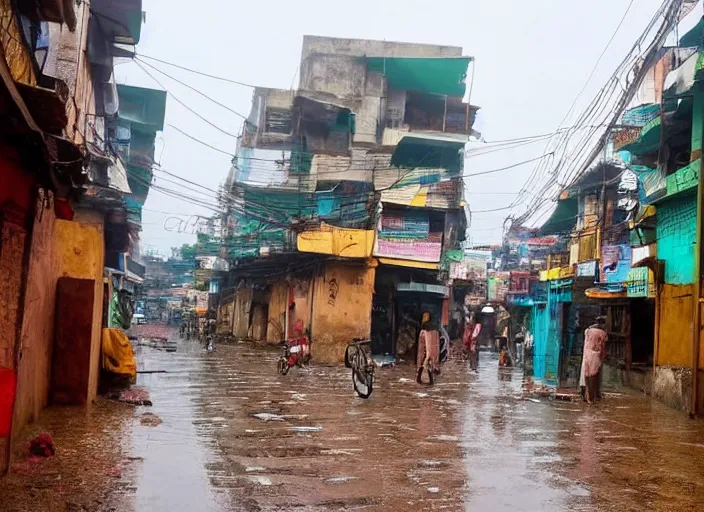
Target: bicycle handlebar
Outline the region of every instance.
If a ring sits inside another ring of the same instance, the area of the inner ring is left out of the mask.
[[[348,346],[359,345],[371,344],[371,340],[370,339],[360,338],[353,338],[349,343],[348,341]]]

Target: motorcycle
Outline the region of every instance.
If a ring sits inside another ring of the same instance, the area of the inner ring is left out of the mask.
[[[284,342],[282,353],[277,363],[277,370],[279,374],[286,375],[292,366],[297,366],[301,368],[309,363],[310,359],[310,343],[301,343],[294,341]]]

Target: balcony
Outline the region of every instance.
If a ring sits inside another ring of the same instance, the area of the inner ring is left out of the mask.
[[[114,43],[118,44],[135,45],[139,42],[141,33],[141,26],[143,21],[142,0],[92,0],[91,5],[91,13],[98,18],[101,29]]]

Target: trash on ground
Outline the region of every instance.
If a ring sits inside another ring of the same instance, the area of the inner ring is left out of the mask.
[[[390,367],[394,367],[396,363],[396,358],[392,355],[373,355],[372,358],[376,366],[382,368]]]
[[[252,416],[263,421],[284,421],[284,417],[283,416],[271,413],[261,412],[263,413],[256,413]]]
[[[54,456],[56,452],[52,437],[49,433],[41,433],[29,442],[28,450],[30,454],[39,457],[49,457]]]
[[[135,386],[125,390],[110,392],[107,397],[112,400],[114,400],[132,405],[145,406],[152,406],[153,404],[149,398],[149,394],[147,390],[140,387]]]
[[[161,424],[162,420],[156,415],[148,412],[142,415],[140,419],[140,424],[144,426],[148,426],[155,427]]]

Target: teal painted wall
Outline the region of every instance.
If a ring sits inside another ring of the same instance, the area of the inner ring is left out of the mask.
[[[694,247],[696,240],[696,195],[688,194],[658,204],[657,211],[657,229],[658,259],[665,260],[665,274],[664,279],[666,284],[690,284],[694,282]]]
[[[549,310],[546,304],[541,304],[533,307],[532,314],[531,323],[533,331],[534,340],[533,359],[533,372],[535,378],[542,379],[545,377],[549,319]]]

